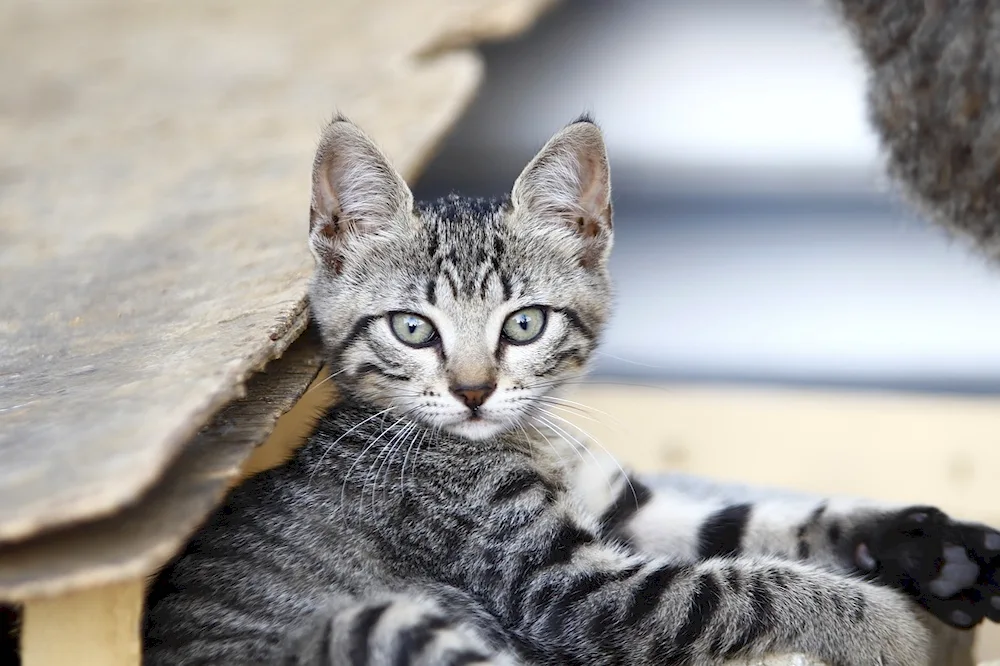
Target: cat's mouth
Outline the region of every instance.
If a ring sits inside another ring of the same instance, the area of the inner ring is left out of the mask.
[[[500,421],[492,419],[480,412],[476,411],[453,423],[445,426],[445,430],[467,439],[476,440],[482,440],[496,435],[508,429],[508,425]]]

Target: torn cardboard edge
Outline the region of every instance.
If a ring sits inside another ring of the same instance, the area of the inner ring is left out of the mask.
[[[29,540],[0,547],[0,600],[13,602],[68,593],[72,591],[147,576],[169,561],[221,500],[229,486],[240,476],[243,463],[274,429],[277,419],[293,406],[322,367],[321,348],[317,335],[310,329],[290,346],[286,353],[248,381],[245,395],[221,411],[199,432],[153,488],[135,502],[113,515],[45,533]]]

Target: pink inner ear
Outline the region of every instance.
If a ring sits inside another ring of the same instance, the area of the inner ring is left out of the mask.
[[[577,220],[577,230],[579,234],[586,238],[595,238],[601,234],[601,223],[593,218],[587,217],[579,217]]]
[[[603,226],[610,227],[611,223],[609,193],[606,173],[602,160],[598,157],[589,154],[577,155],[578,180],[580,188],[578,195],[578,201],[579,211],[584,213],[576,219],[576,231],[586,238],[595,238],[601,235]]]
[[[317,209],[316,212],[321,220],[332,220],[340,214],[340,204],[331,183],[331,172],[335,167],[332,160],[328,160],[318,171],[314,185],[314,205]],[[336,225],[336,221],[332,222]]]
[[[319,231],[322,235],[332,240],[338,236],[341,231],[340,218],[338,215],[334,214],[322,225]]]
[[[599,160],[592,157],[579,161],[581,190],[579,195],[581,207],[588,211],[592,211],[594,215],[599,215],[608,203],[606,199],[607,185]]]

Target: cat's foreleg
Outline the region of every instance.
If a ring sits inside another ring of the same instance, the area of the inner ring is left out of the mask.
[[[720,664],[735,657],[752,657],[777,652],[803,652],[842,666],[925,666],[929,663],[927,634],[915,607],[899,592],[806,564],[769,557],[710,558],[696,563],[684,558],[647,556],[601,536],[597,521],[540,471],[525,468],[509,470],[467,497],[470,504],[488,512],[478,528],[456,543],[455,559],[444,564],[442,575],[462,581],[461,586],[480,600],[510,633],[539,653],[541,663],[636,664]]]
[[[669,554],[694,560],[746,554],[774,556],[813,563],[836,570],[863,575],[905,591],[939,619],[956,627],[972,627],[984,618],[1000,621],[1000,532],[980,524],[956,521],[935,507],[918,505],[898,506],[863,500],[817,498],[798,494],[715,483],[705,479],[669,476],[653,486],[621,472],[615,464],[580,472],[578,495],[600,519],[605,533],[626,542],[642,552]]]

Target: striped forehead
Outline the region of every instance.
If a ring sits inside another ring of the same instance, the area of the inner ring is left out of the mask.
[[[508,239],[503,221],[509,203],[502,199],[479,199],[450,196],[435,201],[420,204],[418,209],[426,239],[426,249],[430,272],[424,295],[433,305],[440,288],[448,289],[456,300],[484,299],[499,288],[505,301],[511,297],[514,277],[511,273],[508,257]]]

